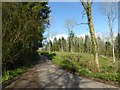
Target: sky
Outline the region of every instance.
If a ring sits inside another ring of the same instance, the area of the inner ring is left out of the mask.
[[[52,11],[50,15],[51,19],[50,17],[50,26],[49,28],[50,32],[50,36],[55,36],[56,34],[59,38],[60,37],[63,35],[63,36],[68,35],[68,34],[67,30],[65,26],[65,22],[67,19],[71,19],[78,23],[87,23],[87,18],[85,14],[83,18],[82,17],[82,13],[84,9],[83,8],[82,4],[79,2],[50,2],[47,4],[51,7],[51,11]],[[104,36],[109,35],[109,30],[107,16],[102,13],[101,10],[101,3],[99,2],[94,2],[93,5],[92,9],[92,13],[93,23],[96,35],[99,35]],[[73,33],[74,32],[76,36],[80,36],[82,35],[89,34],[89,32],[88,25],[84,24],[80,25],[76,25],[73,29]],[[114,25],[113,30],[114,34],[118,32],[118,19],[116,19]],[[47,35],[47,33],[48,29],[47,28],[45,35]]]

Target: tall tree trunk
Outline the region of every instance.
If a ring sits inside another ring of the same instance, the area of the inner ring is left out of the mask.
[[[71,36],[69,39],[69,52],[72,52],[72,47],[71,40]]]
[[[50,43],[50,27],[49,25],[48,32],[48,52],[50,53],[51,50],[49,49],[51,48]]]
[[[114,47],[114,43],[113,36],[111,36],[112,48],[112,53],[113,59],[113,63],[115,63],[115,56]]]
[[[100,69],[99,71],[99,65],[98,56],[97,45],[95,36],[94,31],[94,27],[92,21],[92,17],[91,10],[89,9],[87,17],[88,17],[88,22],[90,33],[92,44],[94,56],[94,59],[96,64],[96,68],[99,73]]]
[[[113,51],[112,49],[113,53],[113,61],[115,64],[115,56],[114,47],[114,43],[113,46]]]
[[[63,52],[63,43],[61,38],[60,42],[61,40],[61,52]]]
[[[71,52],[73,52],[73,44],[72,46],[73,42],[72,37],[71,38]]]
[[[92,15],[91,11],[92,5],[90,1],[91,0],[87,0],[89,1],[85,3],[84,0],[81,0],[81,2],[87,14],[88,22],[90,34],[92,43],[93,50],[95,63],[96,65],[96,72],[99,72],[100,71],[99,67],[98,54],[97,48],[97,44],[94,32],[94,28],[92,20]]]
[[[113,29],[112,31],[113,27],[112,29],[112,23],[109,16],[108,15],[108,20],[110,31],[110,36],[112,47],[112,53],[113,59],[113,63],[115,63],[115,57],[114,46],[113,33]]]

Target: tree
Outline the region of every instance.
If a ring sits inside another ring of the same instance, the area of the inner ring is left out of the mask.
[[[59,51],[59,46],[57,38],[55,37],[53,41],[53,51]]]
[[[69,36],[68,40],[69,46],[69,52],[72,52],[73,50],[73,46],[72,48],[73,44],[72,46],[74,34],[73,31],[73,29],[75,25],[75,21],[71,19],[67,19],[65,22],[65,27],[67,28],[68,32],[68,36]]]
[[[84,52],[89,53],[90,53],[90,48],[91,44],[90,46],[91,42],[90,44],[90,39],[88,35],[85,35],[85,39],[84,46]]]
[[[50,7],[49,7],[47,2],[12,2],[8,3],[4,2],[2,5],[2,16],[3,14],[2,21],[2,31],[3,45],[2,50],[5,51],[1,54],[3,54],[2,61],[2,63],[7,65],[7,66],[9,66],[8,68],[13,65],[13,66],[15,65],[14,63],[16,62],[20,64],[22,64],[25,59],[25,56],[29,56],[30,57],[29,59],[33,58],[33,56],[35,56],[30,54],[35,54],[36,50],[37,50],[39,45],[41,46],[42,45],[43,35],[45,29],[48,25],[49,21],[47,19],[49,16],[50,11]],[[11,65],[8,65],[9,64],[7,63],[11,63]],[[3,68],[5,68],[4,65]]]
[[[73,38],[74,42],[73,44],[74,48],[74,52],[80,52],[80,41],[78,37],[74,36],[74,40]]]
[[[92,3],[94,3],[89,1],[91,0],[87,0],[86,4],[84,0],[80,0],[83,6],[85,11],[86,11],[88,22],[89,29],[91,38],[91,40],[93,48],[94,59],[96,64],[96,71],[100,72],[98,71],[100,71],[99,66],[98,56],[97,45],[95,36],[94,32],[94,28],[92,18],[92,13],[91,8],[92,10]]]
[[[118,33],[117,37],[116,35],[115,43],[115,47],[116,57],[118,57],[119,60],[120,58],[120,33]]]
[[[112,2],[107,2],[103,4],[102,7],[102,13],[104,13],[107,17],[109,26],[110,34],[111,41],[112,47],[113,61],[115,64],[115,56],[114,43],[114,36],[112,35],[114,35],[113,31],[113,27],[115,20],[117,17],[117,12],[118,14],[117,9],[117,3],[116,2],[112,3],[114,2],[110,3]]]
[[[105,56],[109,56],[110,57],[112,52],[111,51],[111,43],[108,41],[106,41],[105,44]]]
[[[105,44],[103,40],[102,40],[100,36],[97,37],[98,50],[99,54],[101,55],[105,55]]]
[[[63,37],[58,40],[60,40],[60,44],[61,52],[67,51],[66,50],[66,41],[64,37]]]
[[[79,50],[82,54],[84,51],[84,40],[82,36],[79,38],[79,49],[81,50]]]
[[[49,48],[51,48],[50,41],[50,26],[49,24],[48,33],[48,50],[50,54],[51,49]],[[51,18],[49,16],[49,22]]]
[[[50,50],[51,52],[52,50],[52,48],[53,44],[51,40],[50,39],[49,43],[50,48],[49,46]]]

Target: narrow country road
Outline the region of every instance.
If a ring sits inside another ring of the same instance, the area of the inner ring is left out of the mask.
[[[87,79],[80,77],[76,75],[70,73],[57,67],[47,58],[43,56],[41,56],[41,60],[42,58],[43,60],[32,68],[28,70],[29,71],[25,73],[19,78],[4,88],[104,88],[102,89],[107,88],[111,88],[111,90],[114,90],[112,89],[117,87],[112,86],[102,83]]]

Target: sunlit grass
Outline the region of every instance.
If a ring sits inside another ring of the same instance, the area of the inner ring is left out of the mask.
[[[95,66],[94,64],[96,63],[93,63],[94,61],[93,55],[92,54],[84,53],[78,53],[72,52],[74,53],[66,52],[56,52],[56,56],[54,56],[54,59],[53,57],[52,62],[56,64],[57,65],[58,65],[63,68],[66,69],[70,70],[74,72],[79,73],[79,75],[85,76],[89,78],[97,78],[102,79],[107,81],[111,81],[115,82],[115,83],[120,81],[118,75],[120,73],[117,73],[117,68],[118,70],[117,64],[118,66],[118,61],[115,62],[117,63],[113,63],[112,58],[106,57],[108,58],[104,58],[100,56],[99,55],[100,70],[101,71],[97,73],[95,72],[94,71]]]

